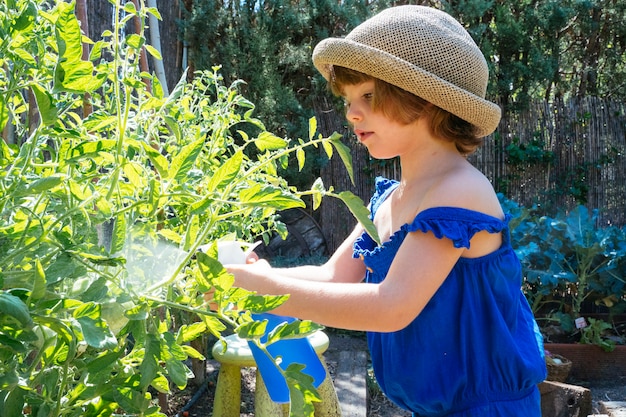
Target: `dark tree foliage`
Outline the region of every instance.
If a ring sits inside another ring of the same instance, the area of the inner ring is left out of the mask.
[[[280,135],[293,138],[305,137],[308,133],[308,119],[313,116],[314,98],[327,94],[325,82],[312,65],[311,56],[312,50],[319,40],[331,36],[341,36],[365,19],[370,14],[366,3],[358,0],[349,0],[341,4],[330,0],[313,0],[304,2],[279,0],[244,0],[240,2],[225,2],[218,0],[195,0],[183,22],[185,37],[190,49],[190,61],[196,69],[204,69],[219,65],[227,84],[238,79],[246,81],[242,93],[257,106],[255,114],[265,123],[268,129]],[[286,175],[294,184],[307,186],[318,176],[310,171],[318,171],[322,162],[317,155],[307,155],[307,162],[304,171]]]
[[[473,36],[487,57],[494,76],[489,87],[489,96],[514,109],[512,105],[523,106],[530,100],[592,95],[624,100],[626,95],[626,2],[619,0],[462,0],[407,2],[349,0],[345,1],[319,0],[298,1],[274,0],[245,0],[238,2],[215,0],[187,0],[189,12],[183,19],[185,38],[190,47],[190,58],[197,69],[220,65],[226,80],[243,79],[248,83],[246,94],[257,104],[260,117],[279,133],[297,136],[312,113],[311,98],[323,93],[325,84],[312,67],[310,56],[315,43],[328,36],[343,36],[352,28],[381,9],[392,5],[415,3],[442,8],[460,20]]]
[[[427,5],[443,9],[458,19],[469,31],[487,58],[492,75],[488,89],[488,98],[499,102],[507,113],[525,108],[532,100],[549,100],[590,95],[622,100],[626,98],[626,2],[619,0],[448,0],[416,1],[362,0],[243,0],[234,2],[226,0],[184,0],[186,12],[181,21],[184,39],[189,47],[189,56],[191,68],[204,69],[219,65],[227,83],[240,78],[247,83],[243,92],[257,107],[256,113],[271,131],[291,138],[306,137],[309,117],[313,116],[316,99],[329,96],[325,82],[312,65],[311,54],[315,44],[329,36],[343,36],[368,17],[388,6],[410,3]],[[318,169],[319,165],[308,163],[305,171]],[[309,175],[305,172],[296,174],[300,179]]]
[[[487,57],[495,75],[490,86],[490,95],[497,98],[505,105],[514,110],[516,106],[525,106],[529,100],[563,98],[578,96],[599,96],[621,100],[626,99],[626,3],[619,0],[461,0],[445,2],[444,8],[462,22],[472,34]]]
[[[325,84],[311,64],[311,51],[318,41],[329,36],[341,36],[369,15],[367,5],[363,1],[351,0],[342,4],[326,0],[315,0],[303,2],[278,0],[246,0],[239,2],[224,2],[217,0],[194,0],[192,12],[184,20],[186,39],[190,48],[190,59],[197,69],[219,65],[227,83],[242,78],[247,84],[243,93],[257,105],[257,115],[268,124],[269,129],[288,136],[301,136],[303,127],[312,115],[311,98],[316,94],[323,94]]]

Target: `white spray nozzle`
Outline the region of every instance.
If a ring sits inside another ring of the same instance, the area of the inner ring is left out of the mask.
[[[223,264],[245,264],[247,259],[252,252],[261,242],[250,243],[239,241],[217,241],[218,253],[218,261]]]

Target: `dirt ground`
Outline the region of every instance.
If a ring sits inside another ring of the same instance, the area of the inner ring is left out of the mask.
[[[176,392],[168,398],[170,408],[167,412],[168,417],[211,417],[213,400],[219,365],[216,361],[208,360],[207,365],[208,382],[200,390],[192,384],[182,392]],[[594,414],[600,414],[599,401],[626,401],[626,375],[617,380],[607,381],[566,381],[569,383],[585,387],[591,390]],[[398,408],[381,394],[375,383],[368,378],[368,394],[367,417],[410,417],[411,413]],[[366,344],[364,338],[343,334],[337,334],[330,332],[331,341],[326,361],[331,377],[334,377],[334,369],[336,365],[334,361],[333,350],[358,349],[366,349]],[[243,369],[242,374],[242,394],[241,417],[254,417],[254,397],[255,375],[254,369]]]

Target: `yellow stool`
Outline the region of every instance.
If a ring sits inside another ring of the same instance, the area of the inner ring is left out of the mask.
[[[213,356],[220,364],[213,409],[213,417],[240,417],[241,389],[241,367],[256,367],[254,358],[246,340],[234,334],[224,338],[226,342],[226,351],[221,340],[216,343],[212,349]],[[318,331],[307,337],[309,341],[322,362],[326,371],[326,377],[322,383],[317,389],[322,401],[314,404],[316,417],[340,417],[341,413],[338,400],[329,374],[322,356],[329,346],[329,337],[322,331]],[[260,374],[257,368],[256,373],[255,396],[255,417],[276,417],[289,415],[289,404],[281,404],[273,402],[270,397]]]

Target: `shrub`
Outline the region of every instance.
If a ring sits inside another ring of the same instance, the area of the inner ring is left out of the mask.
[[[553,218],[539,215],[537,208],[527,209],[501,197],[502,206],[514,215],[512,223],[512,242],[523,267],[524,291],[539,321],[555,322],[565,331],[571,333],[578,332],[574,320],[592,312],[593,307],[600,306],[611,314],[623,312],[626,307],[626,299],[624,295],[626,284],[626,230],[614,226],[598,227],[597,211],[580,206],[568,213],[562,212]]]

